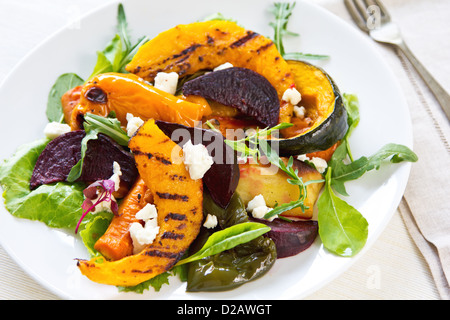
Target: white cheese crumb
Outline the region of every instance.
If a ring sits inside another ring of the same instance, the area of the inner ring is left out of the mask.
[[[311,161],[314,165],[319,173],[324,173],[327,168],[327,163],[324,159],[316,157],[313,157],[311,160]]]
[[[305,161],[312,163],[318,172],[323,174],[327,168],[327,164],[326,160],[323,159],[318,157],[314,157],[310,159],[310,158],[305,155],[300,155],[296,157],[298,158],[297,159],[304,162]]]
[[[234,67],[231,63],[227,62],[223,64],[218,66],[219,67],[214,68],[213,72],[214,71],[218,71]]]
[[[253,199],[247,203],[247,211],[251,213],[254,218],[259,219],[265,219],[264,216],[273,209],[269,207],[267,207],[264,197],[260,194],[256,196]],[[266,220],[271,221],[273,221],[278,216],[276,215]]]
[[[183,161],[186,168],[189,172],[191,179],[195,180],[203,178],[204,174],[209,170],[213,163],[213,158],[209,154],[207,148],[201,144],[193,145],[190,139],[183,147],[184,160]]]
[[[91,214],[96,214],[100,212],[108,212],[113,213],[111,207],[111,203],[116,201],[113,195],[111,195],[111,201],[102,201],[95,206],[91,212]],[[97,198],[92,200],[92,202],[95,204],[97,202],[98,198],[97,196]]]
[[[294,106],[294,111],[295,117],[300,118],[304,119],[303,118],[305,117],[305,113],[306,111],[305,107],[301,106],[300,107],[298,106]]]
[[[137,213],[136,214],[136,218],[144,221],[144,227],[140,222],[135,222],[131,224],[129,229],[130,235],[132,239],[133,245],[133,253],[136,254],[140,252],[147,245],[151,244],[155,239],[158,233],[160,228],[157,222],[157,212],[156,207],[152,204],[148,204]]]
[[[127,123],[127,135],[130,137],[132,137],[135,133],[144,123],[144,121],[139,117],[132,116],[134,115],[130,113],[127,113],[126,117]]]
[[[59,136],[63,134],[67,133],[71,131],[71,127],[67,124],[64,124],[56,122],[52,122],[47,124],[44,130],[44,133],[46,137],[50,139],[54,139]]]
[[[114,181],[115,185],[115,191],[118,191],[120,186],[120,178],[122,174],[120,166],[117,162],[114,161],[113,164],[113,175],[108,179]]]
[[[212,229],[216,227],[218,223],[217,217],[214,215],[208,214],[203,225],[205,228]]]
[[[154,87],[160,90],[164,91],[173,95],[177,92],[176,91],[179,75],[175,72],[166,73],[164,72],[158,72],[155,78],[155,82]]]
[[[247,211],[253,211],[256,207],[265,206],[266,206],[266,203],[264,198],[262,194],[258,194],[260,195],[255,196],[252,200],[248,202],[247,207]]]
[[[288,88],[284,93],[282,99],[283,100],[290,103],[295,106],[296,105],[301,101],[301,95],[299,91],[295,88]]]
[[[143,250],[145,246],[151,244],[155,239],[159,231],[159,227],[155,227],[150,223],[146,223],[144,228],[140,222],[135,222],[130,225],[129,231],[133,242],[133,253],[136,254]]]
[[[146,204],[146,206],[136,213],[136,218],[140,220],[146,221],[157,218],[157,210],[154,204]]]

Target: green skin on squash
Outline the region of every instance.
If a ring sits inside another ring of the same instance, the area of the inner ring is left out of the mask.
[[[310,153],[325,150],[331,147],[343,138],[348,128],[347,119],[347,114],[340,91],[337,86],[329,75],[321,69],[308,63],[299,61],[287,61],[291,66],[297,88],[302,95],[302,100],[299,105],[305,104],[307,117],[309,113],[314,114],[316,118],[314,124],[306,130],[298,134],[292,135],[292,131],[288,138],[272,140],[272,148],[278,148],[281,156],[286,156]]]

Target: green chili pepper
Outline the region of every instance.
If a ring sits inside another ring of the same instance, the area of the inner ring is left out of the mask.
[[[276,260],[277,255],[275,245],[271,239],[263,236],[261,236],[251,241],[240,245],[234,248],[206,258],[193,262],[189,263],[187,279],[187,291],[191,292],[200,291],[223,291],[232,289],[260,277],[270,270]],[[212,199],[205,192],[204,203],[204,215],[209,214],[216,215],[218,219],[218,228],[223,229],[240,223],[249,222],[248,217],[244,206],[238,194],[235,194],[231,200],[229,205],[225,210],[216,205]],[[191,247],[193,253],[199,250],[214,231],[203,228],[201,232]]]

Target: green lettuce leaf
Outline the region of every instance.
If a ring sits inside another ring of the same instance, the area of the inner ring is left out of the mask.
[[[84,184],[78,183],[71,184],[64,182],[60,182],[47,185],[43,185],[32,191],[30,190],[29,185],[30,179],[36,162],[38,157],[49,141],[48,139],[42,139],[19,147],[15,154],[0,165],[0,184],[4,191],[3,194],[6,209],[13,215],[19,218],[41,221],[50,227],[57,228],[74,228],[81,216],[82,212],[81,205],[84,199],[83,192]]]

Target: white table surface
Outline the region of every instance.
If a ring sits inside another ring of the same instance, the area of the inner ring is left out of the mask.
[[[411,238],[398,211],[397,210],[391,221],[374,245],[343,274],[333,281],[311,295],[306,299],[402,299],[435,300],[440,298],[427,264]],[[76,17],[109,2],[109,0],[79,0],[75,1],[65,0],[0,0],[0,83],[26,54],[44,39]],[[29,299],[51,300],[60,299],[25,274],[0,245],[0,300]],[[420,34],[420,25],[416,25],[416,30],[410,30],[410,35],[423,38],[424,48],[418,48],[419,58],[431,66],[430,71],[438,68],[438,64],[432,64],[433,59],[438,59],[440,55],[450,53],[426,52],[427,43],[438,41],[431,35]],[[315,1],[332,11],[341,12],[343,2],[332,0]],[[386,0],[385,4],[394,6],[394,10],[407,10],[403,5],[405,1]],[[428,15],[421,18],[430,20],[436,17]],[[411,0],[410,3],[425,1],[423,0]],[[389,50],[384,47],[379,50]],[[447,79],[440,79],[449,83]]]

